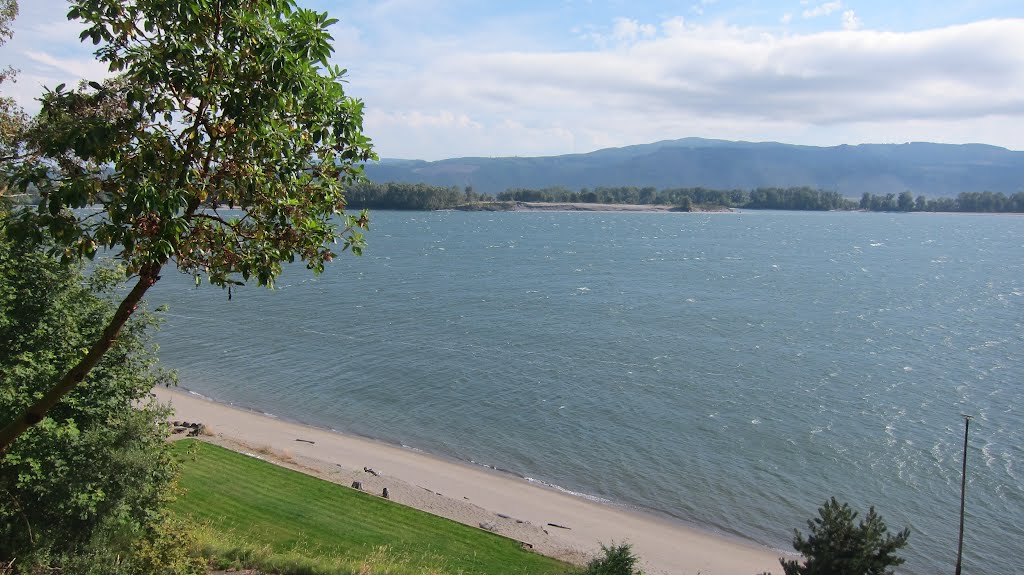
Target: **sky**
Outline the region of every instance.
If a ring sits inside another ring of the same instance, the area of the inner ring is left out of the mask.
[[[366,102],[364,129],[381,157],[435,160],[463,156],[539,156],[589,152],[598,149],[690,137],[819,145],[910,142],[985,143],[1024,151],[1024,0],[688,0],[679,2],[628,0],[469,1],[455,0],[386,0],[382,1],[298,0],[301,6],[327,12],[341,21],[332,28],[336,63],[348,69],[346,92]],[[12,39],[0,49],[0,60],[21,70],[17,83],[0,87],[31,112],[44,86],[103,78],[108,72],[92,58],[93,45],[77,41],[81,25],[66,20],[67,2],[60,0],[22,0]]]

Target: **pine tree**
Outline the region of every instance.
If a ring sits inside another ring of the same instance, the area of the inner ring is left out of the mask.
[[[895,535],[889,534],[885,524],[872,506],[864,520],[854,524],[858,514],[845,503],[840,504],[834,497],[819,509],[819,517],[808,521],[809,534],[806,538],[799,530],[795,530],[794,548],[805,557],[806,561],[780,559],[785,575],[892,575],[890,568],[901,564],[905,561],[894,553],[906,545],[909,537],[909,529],[905,529]]]

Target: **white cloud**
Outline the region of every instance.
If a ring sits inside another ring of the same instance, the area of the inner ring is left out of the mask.
[[[685,21],[682,16],[679,16],[663,21],[661,25],[662,33],[666,36],[677,36],[685,32]]]
[[[620,143],[649,141],[698,133],[720,137],[784,139],[787,133],[841,143],[844,128],[869,126],[879,131],[876,141],[900,132],[908,140],[967,131],[965,126],[987,122],[989,134],[1001,130],[994,117],[1024,119],[1024,20],[996,20],[919,32],[838,31],[806,35],[770,34],[760,30],[724,26],[673,25],[673,34],[641,39],[627,46],[579,52],[475,52],[468,50],[441,57],[408,81],[415,98],[382,102],[386,106],[459,110],[473,118],[477,134],[501,135],[501,141],[474,138],[440,156],[485,153],[528,154],[531,145],[547,151],[562,144],[562,153],[586,149],[607,134],[617,134]],[[995,142],[1020,147],[1024,141],[1007,126]],[[515,119],[518,129],[499,128],[496,117]],[[376,141],[392,146],[391,136],[381,134]],[[517,134],[524,138],[543,134],[549,140],[514,139]]]
[[[854,10],[850,9],[843,12],[842,16],[843,28],[847,30],[857,30],[862,28],[863,24],[860,18],[856,15]]]
[[[780,23],[785,24],[789,24],[792,20],[793,16],[792,13],[785,13],[784,15],[780,17]]]
[[[764,27],[736,27],[723,20],[704,26],[674,16],[648,24],[629,13],[617,21],[581,23],[570,37],[552,38],[539,31],[552,22],[533,15],[477,21],[462,28],[461,11],[437,0],[377,3],[354,0],[355,6],[333,31],[338,49],[335,63],[350,69],[345,91],[366,101],[366,130],[382,156],[436,159],[455,156],[560,154],[695,135],[710,137],[820,144],[923,140],[957,142],[980,141],[1024,150],[1024,19],[1004,19],[908,32],[865,30],[857,14],[835,2],[810,1],[792,11],[789,20],[827,9],[836,22],[856,22],[861,29],[806,33],[768,21]],[[75,33],[66,43],[44,35],[45,26],[16,30],[14,39],[0,50],[0,62],[10,62],[23,69],[18,83],[2,87],[24,104],[40,93],[39,86],[98,77],[90,45],[80,46]],[[34,12],[49,16],[67,8],[62,0],[23,2],[23,15]]]
[[[478,130],[483,127],[480,123],[473,120],[467,115],[446,110],[442,110],[432,114],[417,111],[388,113],[375,111],[367,116],[367,124],[383,126],[397,126],[414,129],[439,127],[448,128],[465,128]]]
[[[612,30],[612,37],[617,40],[624,41],[634,41],[640,38],[648,38],[652,37],[656,34],[657,29],[654,25],[648,24],[643,24],[636,20],[625,18],[617,18],[614,22]]]
[[[802,14],[804,19],[809,19],[828,15],[842,8],[842,2],[838,0],[821,4],[810,9],[804,10]]]
[[[25,51],[24,56],[30,61],[40,65],[39,68],[47,71],[52,75],[56,77],[86,78],[92,80],[100,80],[112,76],[106,65],[93,59],[77,58],[59,58],[45,52]]]

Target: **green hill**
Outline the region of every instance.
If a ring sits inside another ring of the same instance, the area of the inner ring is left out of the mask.
[[[191,440],[181,440],[173,448],[183,463],[180,484],[185,493],[174,503],[174,511],[199,525],[196,533],[207,556],[215,557],[220,567],[234,566],[285,574],[447,575],[566,574],[570,565],[524,550],[516,541],[464,525],[212,445]]]

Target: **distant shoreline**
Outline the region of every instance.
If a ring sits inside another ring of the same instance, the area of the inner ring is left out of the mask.
[[[452,208],[459,211],[510,211],[533,212],[539,211],[560,212],[602,212],[683,213],[731,213],[737,210],[723,206],[701,206],[695,205],[688,211],[675,206],[660,204],[625,204],[545,202],[481,202]]]

